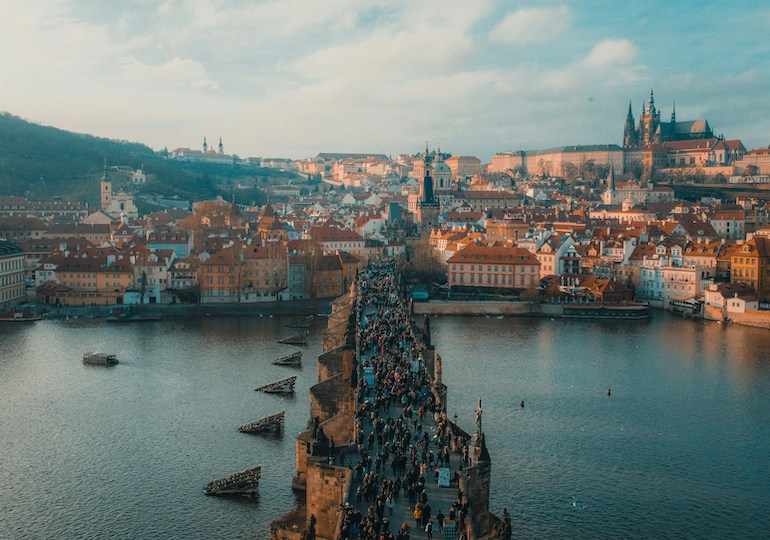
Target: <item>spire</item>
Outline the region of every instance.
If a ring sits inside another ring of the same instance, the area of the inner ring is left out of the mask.
[[[614,167],[612,160],[610,160],[610,166],[607,179],[607,184],[609,192],[615,192],[616,190],[615,180]]]
[[[430,167],[428,167],[426,162],[425,171],[425,175],[423,181],[422,197],[422,201],[426,203],[434,203],[433,180],[431,174]]]
[[[655,108],[654,101],[653,90],[651,87],[650,91],[650,95],[648,103],[648,108],[650,113],[653,114],[655,113]]]
[[[634,117],[633,116],[631,102],[629,101],[628,111],[626,120],[624,128],[624,146],[628,147],[635,146],[636,140],[637,139],[635,125]]]
[[[203,143],[203,152],[206,153],[208,149],[208,146],[206,137],[204,134]]]
[[[671,122],[672,124],[676,122],[675,99],[672,103],[672,107]]]
[[[219,153],[220,155],[224,153],[223,150],[223,144],[222,139],[220,136],[218,145]]]
[[[646,115],[646,111],[644,101],[642,104],[642,110],[641,115],[644,116]]]

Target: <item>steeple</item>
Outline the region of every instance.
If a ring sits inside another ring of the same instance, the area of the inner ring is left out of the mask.
[[[672,103],[671,124],[672,122],[672,124],[676,122],[675,99]]]
[[[608,190],[613,193],[616,191],[615,178],[613,162],[610,160],[610,166],[608,174],[607,181]]]
[[[628,111],[626,120],[624,128],[624,147],[631,147],[636,145],[637,137],[634,118],[633,116],[631,102],[629,101]]]
[[[654,101],[653,90],[651,87],[650,94],[648,105],[649,113],[651,114],[655,114],[655,108]]]
[[[221,136],[219,139],[218,150],[219,148],[219,153],[221,156],[224,152],[223,151],[223,144]]]
[[[426,164],[425,171],[425,175],[423,181],[423,186],[422,201],[426,203],[434,203],[433,190],[433,180],[431,176],[430,168]]]
[[[203,143],[203,152],[206,153],[208,149],[208,146],[206,137],[204,134]]]
[[[106,156],[104,159],[104,165],[103,176],[100,182],[100,194],[101,204],[100,208],[103,210],[107,210],[111,206],[112,200],[112,187],[109,175]]]

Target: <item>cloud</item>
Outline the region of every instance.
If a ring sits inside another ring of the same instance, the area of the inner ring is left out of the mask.
[[[489,36],[492,41],[511,44],[525,44],[546,42],[567,31],[570,27],[572,19],[571,11],[565,5],[560,7],[536,8],[527,8],[507,13],[503,19],[491,31]]]
[[[563,67],[542,72],[536,79],[537,83],[546,94],[550,93],[565,94],[579,92],[585,89],[606,87],[638,82],[646,68],[634,62],[638,53],[637,47],[627,39],[606,39],[594,45],[585,56]]]
[[[128,82],[139,85],[155,85],[174,86],[215,90],[219,90],[219,84],[210,79],[206,69],[201,63],[191,59],[174,58],[162,64],[154,65],[143,63],[133,57],[123,62],[122,71],[122,79]]]
[[[595,69],[603,69],[630,63],[638,56],[638,48],[630,41],[626,39],[607,39],[595,45],[588,54],[582,61],[582,65],[588,68]]]

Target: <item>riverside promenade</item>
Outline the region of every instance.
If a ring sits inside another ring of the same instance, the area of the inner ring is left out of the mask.
[[[393,261],[372,265],[359,275],[349,294],[335,302],[324,339],[324,353],[319,358],[319,383],[311,388],[311,420],[308,430],[297,437],[297,473],[292,486],[305,492],[305,505],[276,520],[271,528],[271,538],[293,540],[313,538],[377,540],[443,537],[461,539],[510,538],[511,526],[506,514],[500,520],[489,512],[491,461],[483,435],[481,402],[477,404],[476,430],[473,436],[463,431],[447,415],[446,388],[441,381],[441,360],[431,342],[428,318],[421,329],[415,324],[411,304],[405,301]]]

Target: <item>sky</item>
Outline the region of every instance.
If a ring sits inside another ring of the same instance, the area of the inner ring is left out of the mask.
[[[23,2],[0,1],[0,109],[44,125],[111,138],[142,142],[155,149],[200,148],[204,134],[215,145],[221,136],[226,152],[246,156],[305,158],[321,152],[414,153],[429,145],[457,155],[474,155],[486,162],[495,152],[580,144],[620,144],[629,101],[637,119],[652,87],[662,120],[669,120],[674,99],[678,121],[706,118],[716,133],[742,140],[748,149],[770,145],[770,4],[763,0],[734,2],[685,0],[534,2],[487,0],[27,0]]]

